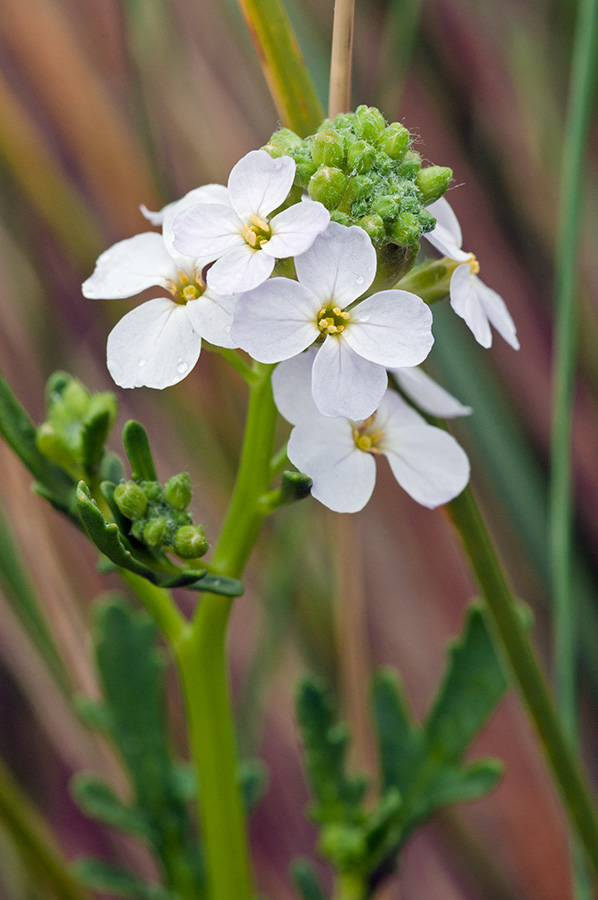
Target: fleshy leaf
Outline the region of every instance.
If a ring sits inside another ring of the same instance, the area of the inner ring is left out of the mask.
[[[157,481],[157,476],[146,430],[140,423],[134,420],[128,420],[123,429],[123,444],[132,469],[132,477],[134,481]]]
[[[86,472],[91,475],[96,473],[104,454],[104,446],[112,426],[113,418],[107,410],[97,412],[82,424],[81,441],[82,461]]]
[[[78,805],[86,815],[115,829],[138,837],[146,840],[150,838],[150,834],[146,820],[142,814],[136,809],[123,803],[108,784],[102,780],[85,774],[78,774],[71,780],[70,787],[73,797]]]

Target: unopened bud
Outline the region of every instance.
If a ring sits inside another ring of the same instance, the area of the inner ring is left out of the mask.
[[[143,517],[146,511],[148,503],[146,495],[140,487],[134,482],[127,482],[117,486],[114,491],[114,499],[119,509],[123,515],[132,520]]]
[[[282,153],[278,153],[275,155],[282,155],[289,154],[289,151],[301,145],[301,138],[291,130],[286,128],[283,128],[273,134],[268,144],[264,149],[269,149],[270,146],[277,148]]]
[[[191,559],[203,556],[209,548],[209,544],[204,530],[202,526],[187,525],[179,528],[175,534],[173,545],[174,552],[182,559]]]
[[[366,232],[375,244],[383,239],[385,232],[385,226],[381,217],[375,213],[371,215],[365,216],[358,220],[357,224],[366,231]]]
[[[316,171],[317,166],[311,157],[307,158],[303,157],[297,160],[295,176],[295,181],[302,189],[307,189],[311,178]]]
[[[397,160],[402,158],[410,146],[410,135],[408,129],[400,123],[394,122],[389,125],[379,136],[376,142],[378,147],[394,160]]]
[[[313,160],[318,166],[322,165],[329,166],[338,166],[343,163],[344,155],[344,151],[343,142],[340,136],[334,132],[322,131],[315,135],[311,145],[311,152]]]
[[[352,224],[352,220],[349,214],[342,212],[338,210],[333,210],[331,213],[331,221],[332,221],[345,226],[349,226]]]
[[[156,481],[145,481],[140,484],[140,486],[149,502],[157,502],[161,500],[163,495],[163,489],[160,483]]]
[[[355,130],[359,137],[372,141],[376,139],[385,128],[386,124],[385,119],[378,109],[363,105],[358,107],[355,113]]]
[[[51,422],[44,422],[37,428],[36,435],[36,444],[38,449],[47,459],[64,468],[68,468],[76,461],[74,457],[72,448],[68,445],[62,432],[55,427]]]
[[[86,417],[88,420],[98,414],[107,413],[109,419],[110,425],[114,424],[118,415],[118,402],[116,396],[111,392],[104,392],[92,395],[89,401]]]
[[[399,210],[399,203],[396,198],[389,196],[380,196],[372,204],[373,211],[378,214],[382,219],[387,221],[395,218]]]
[[[281,479],[281,499],[285,502],[291,502],[303,499],[309,495],[313,482],[311,478],[299,472],[283,471]]]
[[[375,160],[376,152],[372,145],[363,140],[353,142],[347,153],[347,161],[349,168],[358,173],[362,174],[370,170]]]
[[[351,201],[360,199],[370,191],[372,187],[372,179],[365,175],[355,175],[350,179],[347,190],[347,198]]]
[[[421,231],[419,220],[415,215],[409,212],[401,212],[392,227],[392,235],[393,241],[399,245],[404,246],[414,244],[419,238]]]
[[[401,175],[405,177],[412,177],[417,175],[421,168],[422,159],[420,154],[413,150],[409,150],[405,154],[399,169]]]
[[[446,191],[452,179],[453,173],[449,167],[430,166],[420,170],[417,175],[416,180],[416,184],[422,195],[424,203],[427,204],[438,200]]]
[[[67,415],[73,419],[81,419],[86,415],[90,401],[90,396],[83,384],[76,379],[71,379],[62,392],[61,398]]]
[[[327,209],[332,209],[339,204],[344,195],[347,184],[347,179],[344,173],[336,167],[321,166],[309,181],[309,194],[312,199],[321,202]]]
[[[167,502],[176,509],[184,511],[191,501],[192,495],[192,489],[190,476],[186,473],[181,473],[171,477],[166,483],[164,487]]]
[[[168,524],[165,517],[160,516],[148,521],[144,527],[143,532],[143,540],[149,547],[160,547],[166,543],[168,536]]]

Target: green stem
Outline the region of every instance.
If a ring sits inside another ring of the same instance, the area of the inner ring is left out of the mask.
[[[146,579],[122,568],[120,572],[122,578],[135,592],[140,600],[152,617],[158,628],[171,645],[176,645],[188,626],[185,618],[180,612],[168,591],[153,584]]]
[[[204,594],[199,604],[193,623],[184,630],[174,646],[187,705],[192,750],[200,786],[199,801],[210,888],[210,900],[250,900],[253,891],[242,804],[237,778],[237,755],[227,670],[226,633],[233,600],[218,595]],[[270,470],[276,415],[270,380],[272,367],[255,363],[243,446],[237,479],[219,542],[211,562],[215,571],[234,577],[240,576],[257,537],[264,514],[258,500],[270,483]]]
[[[572,742],[577,740],[576,636],[578,611],[574,603],[572,584],[573,518],[571,439],[575,382],[575,365],[578,334],[576,298],[578,283],[577,261],[582,209],[582,172],[595,94],[595,80],[598,67],[598,0],[582,0],[578,9],[570,81],[569,103],[562,164],[560,212],[555,275],[555,357],[551,459],[549,538],[552,564],[552,593],[554,617],[554,659],[558,703],[565,729]],[[589,890],[585,882],[583,862],[574,845],[572,855],[574,889],[577,897],[589,897]]]
[[[336,879],[333,897],[333,900],[363,900],[366,896],[366,887],[362,879],[349,873],[340,873]]]
[[[490,619],[511,668],[521,696],[541,741],[568,816],[596,871],[598,872],[598,820],[592,795],[567,734],[561,724],[539,661],[529,640],[525,624],[518,612],[517,605],[504,574],[472,491],[468,488],[449,504],[449,510],[486,603]]]
[[[19,849],[22,861],[26,864],[43,892],[43,896],[48,896],[47,892],[61,900],[88,900],[89,895],[76,882],[69,870],[68,864],[55,844],[43,821],[27,797],[14,780],[2,762],[0,762],[0,820]]]

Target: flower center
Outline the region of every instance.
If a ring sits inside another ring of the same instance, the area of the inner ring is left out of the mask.
[[[478,261],[474,254],[470,254],[469,264],[471,272],[471,274],[476,275],[480,272],[480,266]]]
[[[384,430],[375,428],[375,413],[361,423],[354,423],[352,431],[355,445],[360,451],[378,454],[382,451],[377,446],[384,437]]]
[[[178,281],[168,281],[167,288],[172,295],[175,302],[184,306],[189,301],[197,299],[202,296],[206,289],[206,284],[202,277],[201,272],[196,269],[191,277],[186,274],[182,269],[177,270]]]
[[[326,306],[321,308],[317,314],[316,322],[318,328],[322,335],[340,335],[344,330],[350,319],[350,313],[342,310],[337,306],[334,307]]]
[[[252,213],[250,219],[251,225],[248,221],[243,228],[243,237],[250,247],[257,250],[261,249],[262,245],[270,240],[272,236],[272,229],[266,220],[260,218]]]

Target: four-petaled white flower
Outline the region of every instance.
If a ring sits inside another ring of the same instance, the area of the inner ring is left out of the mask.
[[[81,288],[87,298],[118,299],[130,297],[152,286],[166,288],[171,295],[146,301],[123,317],[109,335],[107,346],[107,364],[114,381],[121,387],[130,388],[144,386],[161,389],[177,383],[189,373],[199,358],[202,337],[216,345],[229,348],[236,346],[230,334],[236,296],[219,296],[208,288],[202,278],[202,270],[209,260],[202,255],[191,259],[180,254],[173,247],[173,220],[179,212],[200,201],[207,204],[226,202],[227,189],[220,185],[207,185],[190,192],[180,200],[167,206],[160,212],[152,213],[142,208],[145,216],[154,224],[162,224],[163,233],[147,232],[119,242],[99,256],[94,272]]]
[[[491,323],[514,349],[519,349],[519,344],[514,323],[502,298],[494,291],[485,285],[477,276],[479,265],[474,255],[462,251],[462,233],[454,212],[444,197],[427,206],[428,211],[438,220],[435,228],[424,236],[438,251],[448,258],[459,262],[451,277],[450,288],[450,302],[453,309],[466,323],[479,343],[485,347],[490,347],[492,343]]]
[[[238,299],[232,331],[233,339],[256,360],[266,363],[278,362],[295,356],[315,342],[322,341],[313,366],[312,383],[314,400],[320,412],[328,416],[342,416],[357,420],[364,419],[375,411],[387,387],[387,368],[417,365],[425,359],[433,343],[431,311],[420,298],[406,291],[388,290],[377,293],[347,309],[373,282],[376,272],[376,253],[369,237],[362,228],[331,223],[326,231],[316,238],[310,249],[295,259],[298,282],[285,278],[274,278]]]
[[[312,495],[329,508],[337,512],[356,513],[368,502],[374,488],[376,473],[375,455],[386,455],[394,476],[403,489],[417,502],[429,508],[434,508],[447,502],[459,494],[468,483],[470,468],[466,454],[453,437],[441,429],[431,426],[395,392],[387,390],[376,412],[363,421],[327,417],[320,414],[313,401],[310,388],[311,369],[314,363],[314,350],[283,362],[275,369],[272,380],[275,402],[281,414],[294,426],[288,443],[287,454],[294,465],[313,480]]]
[[[228,201],[224,203],[201,203],[194,205],[178,216],[175,222],[175,248],[188,256],[207,255],[214,263],[207,275],[208,286],[221,294],[244,292],[256,287],[271,276],[276,259],[291,257],[304,253],[311,245],[315,237],[326,228],[331,216],[321,203],[309,200],[294,204],[271,218],[270,214],[286,200],[293,184],[296,164],[290,157],[284,156],[274,159],[263,149],[250,152],[233,167],[228,180]]]

